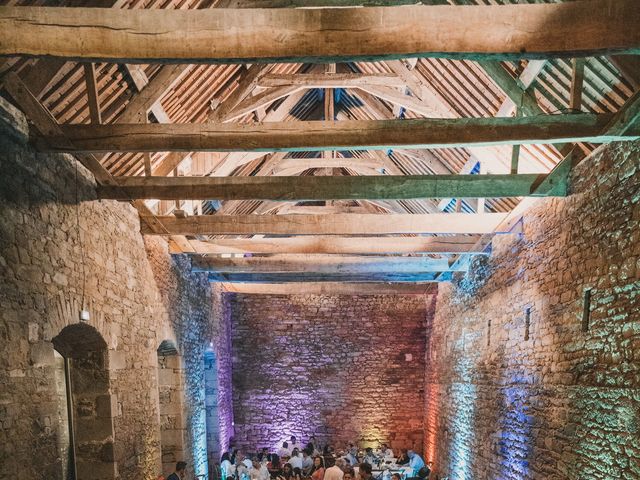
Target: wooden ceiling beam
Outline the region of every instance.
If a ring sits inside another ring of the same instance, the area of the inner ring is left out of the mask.
[[[427,256],[352,256],[316,254],[278,254],[270,256],[254,257],[247,257],[195,256],[191,257],[192,271],[199,272],[240,273],[297,273],[312,272],[318,274],[359,274],[396,273],[413,274],[427,272],[446,272],[451,271],[447,257],[434,258]],[[461,265],[456,267],[456,271],[466,271],[466,267]]]
[[[640,15],[636,0],[587,0],[557,4],[540,4],[476,6],[419,6],[311,9],[132,10],[125,15],[114,9],[18,7],[0,7],[0,56],[45,56],[120,63],[180,62],[187,63],[244,63],[286,61],[313,61],[326,63],[359,59],[429,56],[476,59],[485,58],[499,59],[571,57],[640,52]]]
[[[572,114],[509,118],[428,119],[406,120],[322,122],[316,121],[269,123],[254,125],[216,124],[120,124],[98,125],[62,125],[63,139],[50,135],[40,141],[39,146],[43,151],[64,152],[199,151],[318,151],[339,149],[436,148],[462,147],[471,145],[528,144],[541,144],[567,142],[607,143],[613,141],[633,141],[639,137],[638,127],[619,135],[603,134],[603,130],[614,114]]]
[[[268,74],[258,81],[258,85],[262,87],[283,87],[295,85],[310,89],[317,88],[358,88],[364,86],[395,87],[400,87],[404,86],[404,81],[395,75],[383,74],[375,74],[323,73],[318,74]]]
[[[226,283],[220,283],[225,293],[274,295],[310,294],[317,295],[431,295],[437,293],[436,283],[360,283],[330,282],[261,283]]]
[[[264,283],[321,282],[361,283],[400,282],[411,283],[438,282],[438,272],[406,273],[384,272],[357,274],[325,273],[306,272],[284,273],[209,273],[208,278],[210,282],[216,282],[233,283],[237,282],[244,283]],[[450,276],[450,272],[442,272],[446,274]]]
[[[476,254],[483,253],[472,247],[481,237],[477,235],[457,235],[453,236],[407,237],[375,237],[307,236],[268,238],[257,238],[217,239],[205,242],[194,240],[190,242],[191,250],[175,249],[175,252],[206,254],[348,254],[356,255],[361,254],[455,254],[459,253]],[[173,252],[175,247],[169,242]]]
[[[545,183],[546,175],[536,174],[505,175],[423,175],[401,176],[326,176],[322,177],[306,176],[186,177],[150,177],[144,176],[116,177],[117,184],[112,187],[100,187],[98,191],[99,198],[125,201],[131,199],[188,200],[268,200],[291,201],[334,200],[391,200],[433,198],[493,198],[529,196],[535,191],[538,196],[565,196],[567,184]],[[543,182],[548,186],[544,191],[537,188]]]
[[[347,214],[323,215],[208,215],[180,218],[165,216],[158,217],[167,230],[166,234],[189,235],[364,235],[415,234],[476,234],[493,233],[498,224],[505,218],[507,214],[497,213],[487,213],[483,215],[463,214],[447,214],[441,213],[420,215],[404,214]],[[156,233],[143,224],[141,233],[150,234]]]

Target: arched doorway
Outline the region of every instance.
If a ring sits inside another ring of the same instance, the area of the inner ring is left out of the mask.
[[[96,329],[83,323],[66,326],[52,341],[55,351],[56,380],[59,403],[59,416],[66,421],[66,429],[62,426],[59,447],[65,479],[85,479],[105,480],[116,478],[117,470],[114,455],[113,417],[117,408],[109,391],[109,376],[107,362],[107,344]]]
[[[161,453],[162,469],[165,476],[173,472],[176,462],[185,460],[184,441],[186,431],[183,408],[184,388],[182,360],[175,343],[169,340],[165,340],[160,345],[157,351],[158,361],[158,384],[160,427]]]

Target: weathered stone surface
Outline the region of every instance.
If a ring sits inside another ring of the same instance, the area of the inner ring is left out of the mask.
[[[637,267],[640,256],[640,144],[611,145],[583,163],[573,172],[571,197],[542,200],[524,216],[522,237],[497,237],[490,260],[477,263],[470,275],[458,278],[454,285],[440,287],[434,321],[428,325],[425,423],[425,452],[440,474],[457,479],[640,479],[640,348],[640,274]],[[591,314],[587,331],[583,331],[584,290],[591,289]],[[526,309],[530,308],[529,339],[525,341]]]
[[[421,296],[394,296],[232,295],[230,299],[233,330],[233,386],[236,444],[251,448],[276,446],[293,434],[304,440],[314,434],[321,442],[330,441],[342,446],[349,440],[377,446],[380,441],[387,441],[396,448],[421,448],[422,442],[424,343],[426,317],[432,314],[432,305]]]
[[[25,142],[26,122],[23,116],[0,99],[0,312],[0,466],[0,478],[23,479],[62,478],[58,447],[63,431],[53,399],[64,398],[56,389],[51,342],[66,326],[78,324],[81,309],[90,311],[89,325],[96,330],[106,346],[104,359],[94,359],[96,367],[107,368],[108,392],[115,404],[88,396],[77,405],[85,429],[109,436],[108,422],[113,422],[113,440],[96,446],[97,464],[78,466],[88,472],[83,478],[114,477],[116,470],[122,479],[156,478],[160,471],[160,433],[158,421],[157,348],[162,340],[172,338],[185,359],[184,380],[186,440],[184,457],[198,473],[206,473],[206,446],[202,413],[205,409],[201,379],[204,374],[204,351],[212,342],[220,358],[228,349],[225,311],[220,293],[213,293],[205,276],[191,274],[188,259],[170,256],[164,239],[142,239],[137,212],[128,204],[96,200],[94,178],[70,156],[38,154]],[[225,418],[221,420],[218,443],[225,449],[232,434],[229,363],[220,362],[220,399]],[[89,391],[95,380],[79,378],[83,391]]]

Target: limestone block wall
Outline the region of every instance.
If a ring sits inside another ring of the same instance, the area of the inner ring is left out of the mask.
[[[0,98],[0,346],[0,478],[22,479],[61,478],[60,444],[65,432],[62,427],[60,362],[55,358],[52,341],[65,327],[77,325],[82,307],[90,312],[89,325],[105,345],[105,356],[102,363],[107,395],[85,396],[77,405],[86,420],[102,417],[101,424],[113,426],[99,458],[113,465],[112,477],[126,479],[155,479],[161,470],[157,348],[163,340],[172,340],[183,358],[185,457],[198,474],[206,467],[206,449],[204,393],[201,380],[204,373],[204,349],[227,344],[218,337],[227,329],[220,295],[214,295],[205,277],[191,274],[188,259],[169,255],[164,239],[141,237],[137,213],[128,204],[96,200],[93,178],[69,156],[37,154],[28,143],[26,122],[23,115]],[[222,388],[228,396],[231,377],[224,364],[219,378],[229,383]],[[224,418],[221,443],[227,445],[230,420]],[[89,430],[98,424],[87,422]]]
[[[572,177],[572,195],[563,199],[544,199],[524,217],[522,236],[498,237],[490,260],[476,264],[473,272],[452,285],[440,285],[435,317],[428,327],[425,422],[425,454],[439,473],[453,479],[640,479],[640,144],[612,144],[578,167]],[[584,318],[585,300],[590,294],[590,318]]]
[[[293,433],[304,442],[313,434],[321,443],[330,442],[340,447],[350,440],[368,445],[389,442],[395,448],[421,448],[422,442],[425,321],[432,313],[432,297],[406,296],[229,295],[232,319],[233,393],[236,444],[253,452],[257,448],[278,446]]]

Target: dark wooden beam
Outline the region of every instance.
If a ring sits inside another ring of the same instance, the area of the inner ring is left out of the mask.
[[[405,273],[385,272],[373,274],[339,274],[307,272],[299,273],[208,273],[209,282],[242,283],[279,283],[312,282],[370,283],[389,282],[403,282],[410,283],[443,281],[437,280],[438,274],[433,272],[413,273]]]
[[[310,9],[254,9],[172,10],[156,9],[127,11],[126,15],[114,9],[19,7],[0,7],[0,55],[50,56],[74,59],[123,63],[177,62],[244,63],[283,61],[327,63],[359,59],[429,56],[478,59],[485,58],[500,59],[570,57],[640,52],[640,14],[636,0],[587,0],[557,4],[540,4],[477,6],[422,6]]]
[[[530,144],[572,142],[606,143],[613,141],[632,141],[640,136],[639,129],[635,127],[621,135],[602,134],[614,114],[573,114],[515,118],[475,118],[321,122],[317,121],[270,123],[251,125],[223,124],[142,124],[68,125],[61,126],[64,136],[72,142],[50,135],[38,144],[43,151],[66,152],[194,151],[303,151],[345,149],[432,148],[462,147],[476,145],[503,144]]]
[[[183,177],[117,177],[117,187],[100,187],[98,194],[100,198],[126,201],[132,198],[143,199],[176,200],[266,200],[289,201],[330,200],[391,200],[433,198],[493,198],[530,196],[537,185],[544,180],[545,175],[535,174],[523,174],[517,175],[497,174],[493,175],[427,175],[405,176],[357,176],[317,177],[313,176]],[[553,183],[545,192],[537,192],[537,196],[564,196],[567,186]]]

